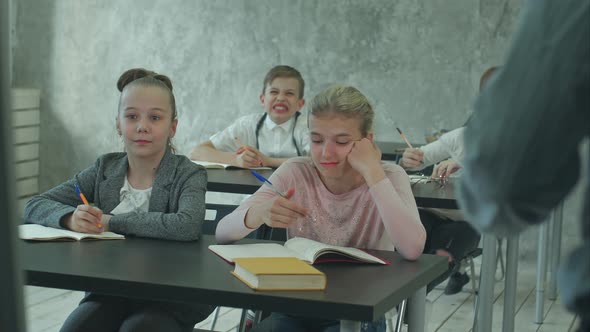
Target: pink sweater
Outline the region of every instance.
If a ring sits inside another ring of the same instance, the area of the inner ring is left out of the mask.
[[[311,210],[311,217],[301,219],[287,230],[288,237],[303,237],[329,244],[369,249],[392,250],[397,249],[406,259],[416,259],[423,250],[426,234],[419,217],[416,204],[411,189],[409,179],[404,170],[398,165],[382,163],[387,178],[369,188],[366,183],[346,193],[338,195],[330,193],[321,180],[310,158],[294,158],[287,161],[272,174],[270,180],[279,191],[285,192],[290,188],[295,188],[295,193],[291,200]],[[249,208],[254,204],[274,198],[276,194],[267,185],[263,185],[255,194],[245,201],[233,212],[220,221],[216,230],[216,238],[219,243],[228,243],[241,239],[253,231],[244,225],[244,219]]]

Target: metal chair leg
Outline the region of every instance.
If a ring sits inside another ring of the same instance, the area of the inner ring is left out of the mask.
[[[478,304],[479,296],[476,296],[475,298],[474,305],[475,309],[474,318],[472,329],[472,332],[477,332],[478,328],[477,314],[478,310]]]
[[[236,330],[238,332],[245,332],[245,326],[247,311],[247,309],[242,309],[241,317],[240,318],[240,322]]]
[[[213,317],[212,322],[210,328],[210,330],[214,330],[215,328],[216,323],[220,312],[220,306],[216,307],[213,313]]]
[[[405,314],[407,302],[407,300],[403,300],[399,305],[398,315],[397,318],[395,326],[394,332],[401,332],[403,327],[403,322]]]
[[[470,270],[471,277],[472,291],[473,294],[477,294],[478,290],[478,286],[476,281],[475,266],[474,261],[472,257],[469,257],[468,260],[469,260]]]
[[[501,274],[499,278],[495,278],[495,281],[498,282],[503,280],[505,276],[505,266],[502,249],[503,239],[498,238],[497,240],[498,242],[497,251],[496,264],[500,263]]]

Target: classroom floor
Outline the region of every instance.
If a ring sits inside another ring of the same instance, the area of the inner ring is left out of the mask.
[[[566,311],[559,301],[545,301],[545,323],[540,325],[533,323],[535,311],[535,264],[520,263],[518,277],[515,330],[519,332],[534,331],[540,332],[545,331],[574,331],[577,324],[575,317]],[[30,286],[25,286],[25,297],[27,326],[29,332],[49,332],[58,331],[62,323],[70,312],[76,307],[83,294],[79,292]],[[427,305],[428,332],[449,332],[470,331],[473,320],[473,298],[470,293],[465,292],[450,296],[442,295],[442,289],[434,289],[427,297],[432,304]],[[214,331],[235,331],[242,310],[230,308],[222,308]],[[497,282],[495,286],[495,297],[493,331],[501,331],[501,319],[503,307],[503,282]],[[210,329],[211,316],[207,319],[196,326]],[[480,269],[478,260],[476,270]],[[465,288],[467,291],[469,283]]]

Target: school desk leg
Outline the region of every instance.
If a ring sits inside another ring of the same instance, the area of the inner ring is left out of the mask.
[[[535,314],[534,323],[542,324],[544,320],[544,301],[546,276],[547,262],[547,253],[548,249],[547,245],[548,241],[548,222],[545,222],[540,225],[539,230],[537,263],[536,280],[536,297]]]
[[[562,231],[563,213],[563,206],[564,202],[561,202],[555,209],[553,212],[553,224],[551,236],[552,238],[551,242],[550,273],[550,279],[548,289],[548,298],[551,300],[556,300],[557,296],[557,274],[559,266],[560,261],[561,249]]]
[[[513,332],[514,330],[515,307],[516,303],[517,279],[519,243],[519,236],[517,235],[507,237],[506,258],[506,266],[504,298],[503,325],[502,332]]]
[[[426,296],[426,287],[422,287],[414,293],[414,295],[409,298],[408,303],[408,309],[407,313],[408,317],[408,332],[425,332],[425,318]]]
[[[361,330],[361,323],[360,321],[356,321],[342,320],[340,323],[340,331],[343,332],[360,332]]]
[[[477,332],[491,332],[492,330],[493,307],[494,297],[494,290],[496,266],[497,246],[497,239],[495,236],[488,234],[483,234],[483,247],[482,262],[478,300],[477,325],[478,329]]]

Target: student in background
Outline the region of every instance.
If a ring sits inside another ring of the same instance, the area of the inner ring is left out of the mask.
[[[174,154],[171,140],[175,134],[178,121],[171,81],[165,76],[143,69],[130,69],[121,75],[116,85],[121,93],[116,121],[116,128],[124,143],[126,152],[106,154],[98,158],[95,164],[84,170],[68,181],[30,200],[25,207],[24,217],[26,222],[87,233],[98,233],[109,231],[134,236],[183,241],[198,240],[205,213],[205,194],[207,179],[206,171],[185,157]],[[196,323],[206,318],[212,310],[211,306],[150,301],[93,293],[87,293],[76,309],[70,314],[60,331],[191,331]],[[83,204],[75,190],[77,184],[93,206]]]
[[[590,176],[590,147],[585,145],[585,165],[581,162],[580,143],[590,138],[590,2],[575,0],[538,0],[528,1],[521,11],[522,20],[516,33],[504,67],[478,98],[473,118],[465,132],[466,143],[463,175],[459,184],[459,202],[472,223],[484,232],[491,232],[500,236],[515,235],[536,224],[546,221],[548,214],[569,195],[579,181],[586,192],[579,227],[581,242],[563,262],[558,276],[561,302],[578,317],[578,331],[590,331]],[[587,172],[585,177],[580,174],[583,169]]]
[[[463,127],[455,129],[444,134],[437,140],[419,148],[406,148],[399,163],[404,168],[410,170],[421,170],[427,167],[448,159],[454,160],[453,167],[448,167],[450,164],[443,168],[439,167],[432,175],[439,177],[445,171],[451,171],[445,173],[447,176],[459,170],[455,163],[459,164],[463,157],[464,151],[463,134],[465,127],[469,122],[472,116],[470,116]],[[499,68],[494,66],[485,70],[480,79],[479,89],[481,91],[484,85],[492,75]]]
[[[288,237],[303,237],[334,245],[371,249],[396,250],[407,259],[416,260],[422,252],[426,235],[420,220],[407,175],[399,166],[380,162],[380,152],[373,143],[372,127],[374,112],[366,97],[354,87],[344,86],[332,86],[313,98],[309,119],[309,127],[311,139],[311,157],[294,158],[287,161],[273,173],[270,179],[278,191],[286,193],[282,198],[267,186],[263,186],[231,214],[221,220],[216,231],[217,242],[229,243],[244,237],[264,224],[271,227],[286,228]],[[285,314],[273,313],[252,331],[298,331],[338,329],[339,321],[310,319]],[[385,326],[383,320],[378,327],[372,327],[384,332]]]
[[[304,81],[298,70],[288,66],[275,66],[264,77],[262,93],[259,98],[265,112],[261,114],[252,114],[241,117],[228,127],[212,136],[209,141],[200,144],[194,148],[190,159],[223,163],[246,168],[262,166],[277,167],[290,157],[307,155],[309,148],[309,139],[306,120],[299,111],[304,106]]]
[[[470,224],[465,221],[461,212],[456,210],[430,209],[419,208],[420,216],[428,235],[425,248],[425,253],[435,254],[448,257],[449,265],[448,271],[429,284],[429,291],[448,277],[449,280],[443,293],[450,295],[460,292],[465,284],[469,282],[470,278],[466,273],[461,271],[460,262],[468,253],[476,248],[479,243],[481,236]],[[463,134],[466,127],[461,127],[442,135],[438,140],[416,149],[410,148],[405,150],[399,164],[404,168],[410,170],[421,170],[436,163],[431,176],[436,179],[445,178],[459,171],[461,167],[460,163],[463,159]],[[480,79],[480,91],[497,68],[492,67],[484,71]]]

